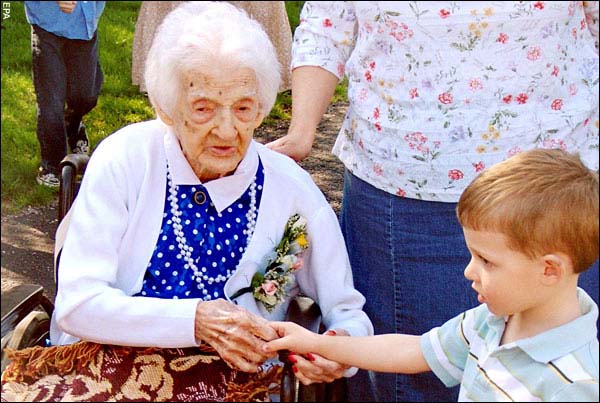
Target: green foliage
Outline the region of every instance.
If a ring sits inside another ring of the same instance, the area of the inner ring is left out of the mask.
[[[346,102],[347,100],[347,89],[348,81],[346,77],[344,77],[344,78],[337,86],[335,90],[334,95],[332,99],[332,102]]]
[[[289,21],[293,33],[299,22],[299,18],[300,12],[305,1],[285,1],[285,5]]]

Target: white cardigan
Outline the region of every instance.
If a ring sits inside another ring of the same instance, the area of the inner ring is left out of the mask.
[[[80,339],[119,345],[169,347],[188,347],[197,345],[194,335],[194,321],[198,299],[164,299],[132,296],[141,290],[144,275],[157,241],[162,222],[166,184],[166,163],[168,159],[174,181],[178,184],[200,183],[187,162],[171,129],[158,120],[129,125],[103,140],[95,150],[88,164],[81,187],[70,214],[61,257],[55,308],[51,323],[51,340],[53,344],[70,344]],[[364,297],[354,289],[351,271],[344,242],[335,213],[309,175],[290,158],[272,151],[253,141],[234,175],[204,183],[218,211],[224,209],[244,192],[256,170],[259,155],[265,170],[264,187],[254,235],[235,273],[225,285],[225,293],[228,297],[241,288],[248,286],[254,273],[281,238],[287,219],[296,212],[308,220],[307,228],[310,245],[304,257],[305,264],[296,274],[297,283],[292,290],[292,296],[300,291],[319,303],[326,328],[344,328],[354,336],[373,335],[372,324],[362,309]],[[234,302],[270,320],[283,320],[289,300],[270,313],[247,292]]]

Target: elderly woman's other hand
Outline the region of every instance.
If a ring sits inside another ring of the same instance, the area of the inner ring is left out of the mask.
[[[302,355],[290,354],[288,359],[292,360],[296,369],[295,374],[296,378],[305,385],[309,385],[313,383],[330,382],[342,377],[347,369],[351,367],[327,359],[315,353],[309,353],[303,356]]]
[[[245,309],[222,299],[212,301],[202,302],[197,305],[195,323],[195,334],[197,341],[201,340],[211,345],[225,362],[231,367],[246,372],[257,372],[259,367],[266,359],[274,357],[276,353],[265,353],[262,348],[264,343],[278,337],[277,333],[269,325],[267,320],[251,313]]]

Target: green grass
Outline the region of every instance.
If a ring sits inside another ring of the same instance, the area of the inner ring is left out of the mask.
[[[10,1],[10,8],[10,17],[2,20],[1,53],[1,89],[2,93],[1,102],[2,113],[1,128],[1,176],[2,214],[17,211],[28,205],[37,206],[46,204],[56,199],[57,191],[37,185],[35,178],[40,159],[39,145],[36,136],[36,118],[35,95],[32,82],[31,69],[30,26],[25,18],[23,1]],[[108,2],[99,23],[98,31],[100,59],[105,78],[98,104],[84,119],[93,149],[101,140],[116,130],[128,124],[154,118],[154,113],[147,99],[131,82],[131,53],[135,23],[140,5],[139,1]],[[264,124],[270,125],[282,120],[289,120],[291,108],[291,92],[287,91],[278,95],[276,105]],[[292,30],[297,26],[303,1],[287,1],[286,6]],[[345,81],[337,89],[334,101],[344,100],[346,91]]]
[[[299,15],[303,5],[305,1],[285,1],[285,5],[289,20],[292,31],[293,32],[299,23]]]
[[[29,205],[42,205],[56,199],[56,191],[36,184],[35,178],[39,164],[39,146],[36,135],[36,108],[31,72],[30,27],[25,18],[23,2],[11,1],[10,6],[10,18],[3,20],[1,48],[2,64],[1,70],[2,78],[1,88],[2,92],[1,155],[2,172],[1,176],[2,212],[13,212]],[[154,113],[147,100],[131,82],[131,52],[134,28],[140,1],[108,2],[99,24],[99,40],[100,60],[105,76],[105,81],[97,105],[84,119],[92,146],[111,133],[127,124],[152,118]]]

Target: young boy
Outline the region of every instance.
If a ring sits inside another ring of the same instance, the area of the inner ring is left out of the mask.
[[[310,360],[321,359],[312,352],[341,363],[379,372],[419,373],[432,370],[448,387],[461,384],[459,401],[599,401],[598,377],[599,349],[596,326],[598,309],[593,301],[577,284],[579,274],[587,269],[598,257],[599,184],[598,174],[587,169],[578,157],[559,150],[533,150],[518,154],[486,170],[467,187],[459,200],[457,212],[472,257],[464,273],[471,282],[481,305],[463,313],[421,336],[389,334],[366,337],[329,337],[312,333],[292,323],[273,322],[273,326],[282,338],[269,342],[267,351],[290,349],[296,354],[306,354]]]

